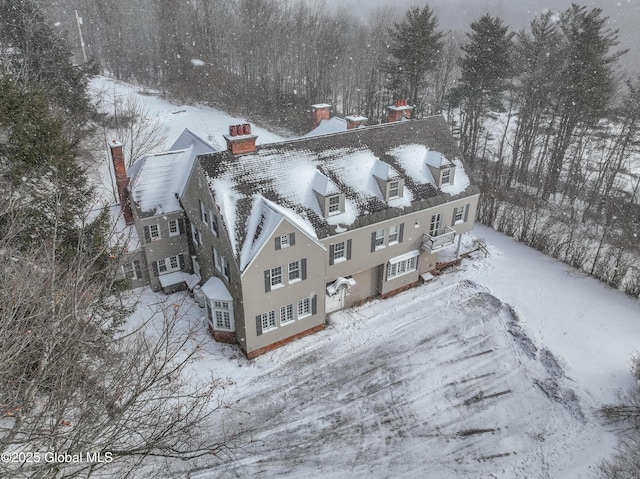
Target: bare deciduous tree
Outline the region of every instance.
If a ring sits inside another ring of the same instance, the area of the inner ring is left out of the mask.
[[[92,253],[81,240],[75,256],[60,255],[55,227],[51,239],[22,247],[16,240],[22,233],[21,203],[3,197],[0,201],[0,268],[3,277],[0,294],[0,451],[7,454],[0,463],[0,477],[54,478],[97,477],[139,477],[140,471],[158,466],[161,458],[185,460],[218,454],[227,448],[226,440],[210,426],[223,405],[225,385],[209,377],[194,377],[192,365],[200,348],[194,339],[194,327],[184,317],[181,302],[157,303],[144,319],[130,320],[131,305],[114,291],[113,261],[104,249]]]
[[[113,105],[113,116],[115,131],[118,141],[122,142],[127,152],[126,157],[129,164],[151,152],[163,149],[167,139],[166,131],[159,119],[153,117],[150,110],[150,106],[134,94],[129,94],[123,99],[114,98]]]

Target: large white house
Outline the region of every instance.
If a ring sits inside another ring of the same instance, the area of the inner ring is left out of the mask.
[[[169,151],[143,158],[121,176],[122,203],[137,231],[140,244],[126,255],[121,272],[135,286],[146,284],[166,291],[199,285],[205,296],[209,327],[216,340],[237,343],[249,359],[297,338],[324,329],[327,313],[359,303],[369,298],[388,295],[420,283],[422,276],[436,269],[440,254],[456,249],[456,238],[472,229],[480,191],[469,182],[459,150],[444,119],[439,116],[410,120],[411,107],[400,101],[389,108],[390,123],[363,127],[364,119],[356,116],[340,121],[327,117],[328,105],[314,105],[315,131],[303,138],[258,146],[249,124],[230,126],[226,150],[218,151],[186,129]],[[122,155],[117,143],[111,148],[116,172]]]

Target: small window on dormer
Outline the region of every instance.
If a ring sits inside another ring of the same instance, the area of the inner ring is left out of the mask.
[[[389,199],[398,198],[400,195],[400,183],[398,180],[394,180],[389,182],[389,187],[388,189]]]
[[[281,248],[285,248],[289,246],[289,236],[287,235],[284,235],[280,236],[280,244]]]
[[[450,168],[446,168],[442,170],[441,181],[441,185],[449,185],[451,182],[451,170]]]
[[[341,211],[341,206],[340,195],[333,195],[328,198],[328,214],[331,215],[339,214]]]

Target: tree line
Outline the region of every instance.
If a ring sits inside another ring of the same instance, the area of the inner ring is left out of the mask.
[[[362,114],[373,124],[385,121],[385,107],[397,98],[408,98],[417,116],[444,114],[458,137],[467,167],[482,191],[477,219],[591,274],[634,297],[640,296],[638,176],[638,120],[640,116],[640,80],[621,78],[617,65],[624,54],[602,11],[574,5],[564,11],[540,13],[521,31],[513,32],[497,16],[485,15],[473,22],[465,35],[441,30],[435,13],[428,5],[401,12],[379,8],[363,23],[342,10],[331,12],[322,3],[293,0],[234,0],[177,2],[169,0],[52,1],[0,0],[0,68],[3,83],[0,92],[0,176],[5,194],[0,205],[1,246],[4,276],[15,289],[4,287],[6,306],[16,293],[28,294],[28,307],[2,306],[2,323],[15,328],[4,335],[11,373],[5,368],[0,408],[31,420],[0,423],[0,445],[22,445],[28,428],[50,424],[53,416],[63,422],[39,440],[79,444],[90,436],[71,436],[69,427],[84,390],[75,389],[66,374],[78,374],[52,361],[92,357],[97,351],[106,361],[87,364],[88,371],[103,371],[102,386],[85,375],[72,376],[91,390],[94,411],[115,414],[112,425],[120,432],[133,413],[151,412],[140,406],[146,397],[129,388],[131,402],[108,394],[103,384],[114,384],[117,364],[134,373],[139,369],[118,361],[129,356],[111,345],[125,348],[118,329],[126,312],[109,303],[114,285],[94,282],[107,276],[110,255],[105,222],[86,221],[92,199],[81,164],[92,130],[104,120],[96,117],[85,91],[89,76],[97,71],[152,87],[187,101],[206,102],[260,121],[299,132],[307,131],[311,103],[331,102],[337,115]],[[145,456],[179,454],[185,415],[176,418],[162,438],[150,435],[128,465]],[[63,11],[68,17],[78,10],[91,62],[73,66],[69,60],[78,25],[56,23]],[[77,334],[74,349],[42,340],[67,325],[77,331],[90,318],[89,336]],[[173,393],[191,398],[194,411],[211,400],[212,391],[195,389],[190,396],[177,386]],[[30,287],[21,286],[27,272],[17,266],[31,266],[43,264]],[[138,354],[144,364],[156,350],[152,339],[125,346],[146,345]],[[30,335],[48,316],[53,318],[46,335],[35,339]],[[159,312],[168,332],[176,322],[170,309]],[[155,368],[169,368],[176,358],[169,351]],[[206,450],[206,441],[187,447],[195,456]],[[121,379],[129,387],[145,383],[144,377]],[[19,351],[29,351],[27,362],[15,362]],[[160,373],[153,377],[167,385],[172,381]],[[106,423],[96,422],[97,430],[109,431]],[[90,296],[68,295],[78,291],[92,291]],[[49,353],[41,358],[36,352],[45,347]],[[209,449],[217,454],[220,444],[212,443]],[[15,365],[26,375],[15,377]],[[195,430],[199,417],[187,424]]]
[[[281,125],[299,133],[309,130],[309,105],[328,101],[338,115],[357,114],[366,116],[371,124],[385,121],[385,107],[398,98],[408,99],[416,116],[444,113],[458,135],[464,159],[483,192],[477,219],[571,264],[636,297],[640,296],[640,272],[635,261],[640,243],[637,233],[639,220],[637,154],[640,80],[622,77],[618,65],[625,52],[618,48],[617,31],[611,29],[601,9],[574,5],[561,12],[546,11],[533,17],[528,28],[514,32],[497,17],[486,14],[472,23],[466,35],[440,29],[436,14],[428,5],[397,13],[391,8],[375,10],[366,21],[357,20],[345,10],[330,11],[322,1],[276,0],[235,0],[175,2],[167,0],[99,1],[57,0],[47,8],[82,12],[88,49],[102,69],[118,78],[151,86],[188,101],[206,102],[272,125]],[[67,30],[70,37],[77,30],[73,23]]]

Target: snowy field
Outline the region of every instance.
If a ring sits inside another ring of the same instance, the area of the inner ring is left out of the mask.
[[[611,454],[617,441],[613,429],[603,425],[595,413],[602,404],[615,401],[619,393],[635,386],[629,370],[629,356],[640,348],[640,304],[573,269],[478,224],[473,234],[487,242],[489,257],[480,253],[430,283],[385,300],[376,300],[354,309],[331,314],[327,329],[247,362],[236,347],[216,343],[205,330],[203,311],[187,298],[184,322],[197,325],[202,357],[193,371],[201,377],[213,376],[231,381],[225,397],[233,406],[212,434],[228,431],[243,444],[231,456],[195,465],[178,477],[204,478],[249,477],[272,478],[591,478],[598,462]],[[166,125],[168,147],[186,127],[219,148],[229,125],[246,122],[209,108],[173,105],[148,93],[144,97],[154,115]],[[115,96],[136,92],[136,88],[101,78],[91,83],[93,93]],[[162,296],[143,289],[137,315],[145,316],[146,305],[159,301],[179,303],[184,295]],[[100,183],[109,184],[107,151],[104,163],[93,172]],[[282,138],[257,128],[258,143],[276,142]]]
[[[603,425],[595,413],[602,403],[614,401],[618,393],[635,385],[627,364],[640,339],[640,304],[501,234],[477,225],[473,236],[487,240],[489,257],[480,253],[434,281],[386,300],[375,300],[360,307],[332,314],[327,329],[247,362],[236,347],[215,343],[205,330],[203,311],[192,304],[184,321],[198,324],[202,358],[195,366],[197,374],[230,380],[225,396],[234,406],[225,412],[224,424],[243,445],[226,458],[206,462],[185,471],[182,477],[339,478],[592,478],[598,462],[608,457],[617,443],[613,428]],[[144,290],[145,301],[176,301],[181,296],[163,297]]]

